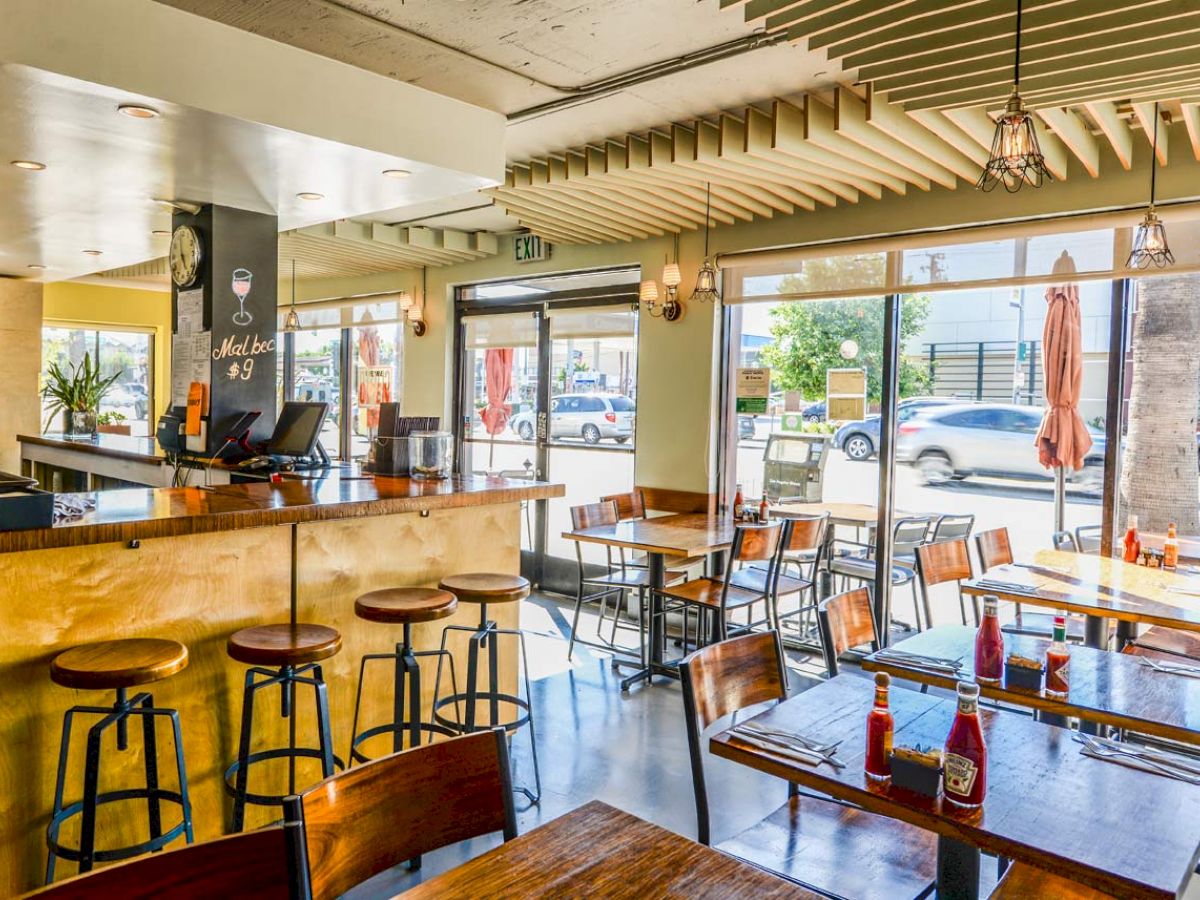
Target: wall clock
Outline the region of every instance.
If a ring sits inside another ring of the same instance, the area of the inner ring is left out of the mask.
[[[181,225],[174,230],[170,243],[169,258],[169,267],[173,281],[179,287],[188,287],[196,281],[203,254],[202,240],[198,231],[193,226]]]

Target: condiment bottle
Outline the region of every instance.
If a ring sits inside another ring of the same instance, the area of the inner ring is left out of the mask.
[[[1124,539],[1124,551],[1123,558],[1126,563],[1137,564],[1141,549],[1140,539],[1138,533],[1138,519],[1136,515],[1129,515],[1127,530]]]
[[[735,520],[741,520],[743,513],[743,508],[744,502],[741,483],[736,486],[736,491],[733,503],[733,516]]]
[[[983,804],[986,792],[987,751],[978,714],[979,685],[961,681],[957,686],[957,712],[944,748],[944,791],[946,800],[961,807],[976,808]]]
[[[1069,664],[1070,658],[1069,649],[1066,643],[1066,624],[1064,616],[1059,615],[1054,618],[1052,642],[1046,650],[1046,694],[1058,697],[1066,697],[1069,692]]]
[[[762,523],[767,523],[769,516],[769,502],[764,492],[763,496],[761,499],[758,512],[759,516],[759,521]]]
[[[891,776],[890,755],[893,743],[894,719],[889,710],[889,692],[890,678],[886,672],[878,672],[875,676],[875,693],[874,704],[867,717],[865,772],[869,778],[883,779]]]
[[[984,614],[976,635],[974,668],[975,676],[979,681],[998,682],[1001,678],[1003,670],[1004,644],[997,613],[998,599],[995,595],[987,595],[983,598]]]
[[[1176,569],[1178,564],[1179,545],[1175,523],[1169,523],[1167,537],[1164,542],[1163,551],[1163,568],[1172,570]]]

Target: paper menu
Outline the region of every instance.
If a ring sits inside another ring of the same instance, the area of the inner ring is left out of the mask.
[[[203,289],[195,289],[187,291],[180,291],[177,296],[176,334],[188,334],[203,331]]]
[[[176,334],[172,336],[171,389],[171,405],[180,406],[186,405],[191,384],[196,383],[207,385],[211,382],[211,332],[201,331],[199,332]]]

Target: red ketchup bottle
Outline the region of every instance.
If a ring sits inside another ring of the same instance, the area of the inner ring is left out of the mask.
[[[960,681],[957,687],[957,712],[944,748],[944,797],[954,805],[966,808],[977,808],[983,804],[986,792],[987,752],[978,715],[979,685]]]
[[[1066,640],[1065,616],[1056,616],[1054,619],[1052,644],[1047,648],[1046,659],[1046,673],[1045,690],[1048,695],[1066,697],[1069,692],[1069,669],[1070,655]]]
[[[998,598],[993,595],[986,595],[984,599],[984,615],[976,635],[974,668],[975,676],[978,680],[988,682],[998,682],[1002,676],[1004,653],[1004,643],[997,616]]]
[[[1141,544],[1138,529],[1138,517],[1134,515],[1129,515],[1127,530],[1123,540],[1124,547],[1123,560],[1128,563],[1137,564],[1141,549]]]
[[[891,776],[890,757],[893,741],[894,721],[888,707],[888,699],[890,679],[887,673],[880,672],[875,674],[875,693],[874,706],[868,714],[867,723],[865,770],[868,777],[874,779],[885,779]]]

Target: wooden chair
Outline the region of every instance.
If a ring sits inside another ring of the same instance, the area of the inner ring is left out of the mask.
[[[715,515],[718,511],[718,494],[648,487],[638,485],[635,490],[641,492],[646,510],[665,513],[702,514]]]
[[[840,657],[854,647],[869,645],[872,651],[879,649],[879,634],[873,603],[873,593],[871,587],[863,587],[830,597],[820,603],[816,609],[821,637],[822,649],[829,677],[834,677],[838,674]]]
[[[936,837],[930,832],[824,798],[801,793],[789,784],[789,800],[767,818],[729,840],[717,845],[719,849],[819,891],[864,900],[918,897],[928,890],[936,874]],[[781,701],[787,698],[787,675],[777,634],[768,632],[743,635],[696,651],[680,665],[700,843],[712,844],[711,815],[705,775],[703,732],[717,721],[756,704]]]
[[[932,613],[929,595],[929,588],[954,581],[957,589],[962,623],[966,625],[965,599],[961,589],[961,580],[972,578],[972,569],[967,542],[964,538],[916,547],[915,559],[917,578],[923,603],[927,627],[932,627]],[[977,599],[972,596],[974,623],[977,627],[981,618]]]
[[[517,835],[506,733],[499,727],[423,746],[387,756],[338,774],[284,802],[284,817],[300,872],[299,897],[303,900],[334,898],[380,872],[447,845],[498,831],[509,841]]]
[[[983,573],[1000,565],[1011,565],[1014,561],[1007,528],[1002,527],[979,533],[975,537],[976,549]],[[1051,637],[1053,632],[1053,614],[1023,612],[1021,604],[1017,603],[1015,607],[1015,622],[1000,627],[1006,633],[1036,636],[1046,638]],[[1083,643],[1085,632],[1085,619],[1070,614],[1066,621],[1068,642]]]
[[[934,517],[930,516],[902,518],[894,522],[892,539],[893,559],[891,582],[893,588],[912,584],[916,628],[920,630],[920,604],[915,584],[914,556],[916,547],[926,543],[934,523]],[[831,574],[842,576],[843,588],[848,587],[850,581],[874,583],[876,575],[875,545],[837,539],[834,543],[834,554],[827,564]],[[845,555],[841,555],[841,550],[855,548]]]
[[[1037,900],[1041,898],[1048,900],[1115,900],[1113,895],[1099,891],[1062,877],[1023,863],[1011,863],[987,900]]]
[[[745,609],[749,620],[741,628],[746,629],[753,623],[752,606],[760,602],[765,603],[767,619],[771,617],[770,602],[782,532],[781,522],[755,525],[740,525],[736,528],[724,576],[720,578],[705,577],[664,589],[661,596],[688,609],[695,609],[699,617],[697,646],[706,642],[706,632],[712,642],[726,639],[729,635],[729,613]],[[735,575],[738,564],[767,562],[767,570],[758,586],[742,587],[737,585]]]
[[[587,575],[588,564],[583,559],[582,541],[575,543],[577,563],[577,593],[568,648],[568,659],[572,658],[574,646],[578,643],[603,650],[637,654],[644,665],[646,592],[650,582],[647,569],[627,562],[624,549],[605,546],[604,572]],[[619,506],[611,497],[600,502],[572,507],[570,511],[573,529],[577,530],[617,524],[620,519]],[[616,630],[622,624],[621,615],[626,591],[635,591],[639,601],[637,625],[640,637],[638,651],[632,651],[616,643]],[[600,620],[597,625],[596,640],[585,640],[578,637],[579,618],[584,604],[598,603],[600,607]],[[607,618],[610,597],[613,603],[611,632],[606,642],[600,630]],[[665,574],[668,583],[677,583],[687,576],[683,573],[669,569]],[[588,588],[597,588],[589,593]]]
[[[829,513],[818,516],[789,517],[781,519],[783,528],[777,557],[774,563],[774,581],[768,585],[766,579],[770,566],[754,565],[739,570],[733,574],[732,581],[736,586],[753,590],[765,590],[769,595],[772,626],[782,630],[783,619],[801,617],[815,610],[817,602],[816,577],[821,565]],[[780,613],[780,598],[798,595],[797,609]],[[786,568],[796,566],[799,577],[786,574]],[[805,604],[803,596],[807,591],[811,600]]]
[[[644,490],[636,487],[634,490],[626,493],[601,496],[601,503],[611,501],[617,505],[618,521],[646,520],[648,516]],[[667,556],[664,562],[669,569],[680,572],[706,563],[705,557],[679,557]],[[644,558],[634,557],[628,565],[640,568],[646,568]]]
[[[183,900],[208,900],[213,897],[235,900],[289,900],[298,888],[290,847],[282,827],[277,826],[190,845],[181,849],[151,854],[59,882],[27,895],[38,900],[94,900],[98,898],[120,898],[124,900],[156,900],[167,897]]]

